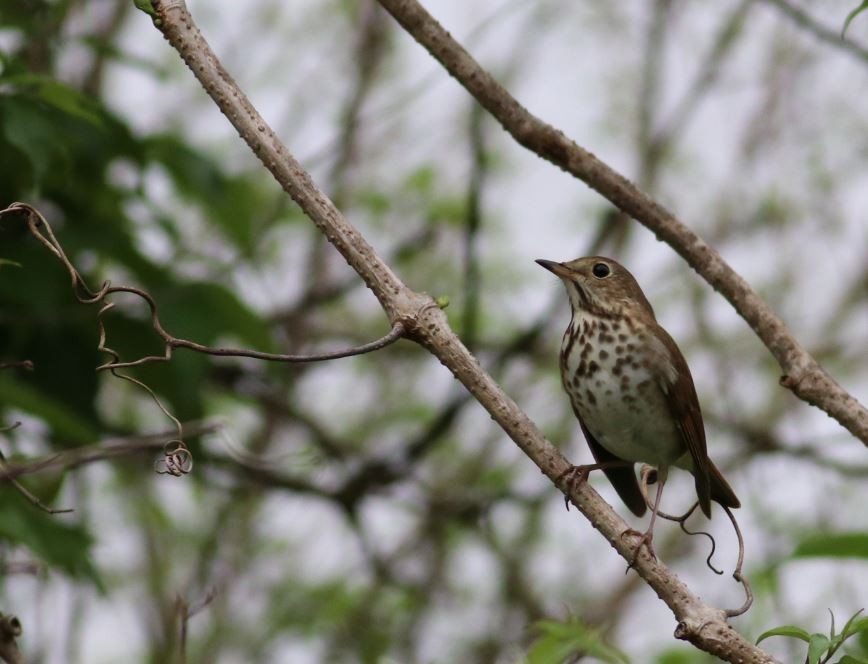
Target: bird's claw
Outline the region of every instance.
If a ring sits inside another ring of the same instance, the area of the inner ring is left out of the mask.
[[[561,487],[564,492],[565,507],[569,512],[570,498],[570,494],[580,485],[588,480],[591,467],[583,465],[573,465],[568,468],[559,475],[555,481],[556,485]]]
[[[625,573],[634,568],[643,547],[646,549],[651,559],[656,561],[657,557],[652,545],[653,535],[653,531],[640,532],[631,528],[629,528],[621,533],[621,537],[629,536],[638,537],[639,541],[631,558]]]

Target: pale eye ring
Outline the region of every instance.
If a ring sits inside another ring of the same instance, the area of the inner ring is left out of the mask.
[[[598,262],[593,266],[592,271],[593,275],[597,278],[602,279],[608,276],[611,272],[609,267],[606,263]]]

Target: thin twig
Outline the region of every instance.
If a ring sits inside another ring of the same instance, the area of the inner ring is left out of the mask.
[[[34,370],[34,363],[30,360],[24,360],[20,361],[0,362],[0,370],[11,368],[19,368],[30,371]]]
[[[24,462],[16,461],[5,463],[0,469],[0,480],[13,480],[18,477],[48,470],[63,473],[89,464],[124,456],[163,449],[175,432],[169,431],[152,434],[110,439],[94,445],[78,447]],[[191,437],[215,432],[219,427],[211,423],[185,424],[186,434]]]
[[[742,572],[745,548],[742,533],[737,521],[730,508],[724,505],[723,508],[730,520],[737,536],[739,552],[736,567],[732,577],[738,582],[741,583],[745,591],[746,597],[744,604],[739,609],[727,609],[725,612],[728,617],[734,617],[745,613],[751,606],[753,602],[753,594],[750,586],[746,578]]]
[[[710,540],[711,548],[706,560],[706,566],[717,575],[722,575],[724,571],[716,569],[711,561],[716,550],[716,541],[712,535],[706,531],[692,531],[687,528],[686,523],[687,519],[694,513],[699,505],[697,500],[683,515],[671,515],[658,509],[657,516],[666,520],[678,523],[681,530],[689,536],[702,535],[706,537]],[[648,489],[651,475],[657,473],[656,469],[648,465],[643,465],[640,471],[640,478],[639,487],[648,508],[652,510],[656,507],[652,504]]]
[[[843,39],[839,30],[830,28],[823,25],[803,10],[787,0],[763,0],[768,4],[773,5],[800,27],[821,41],[831,46],[868,63],[868,48],[858,44],[849,39]]]
[[[666,152],[673,141],[674,135],[685,131],[692,116],[705,96],[719,76],[725,58],[731,52],[743,30],[748,12],[755,0],[743,0],[728,16],[717,31],[711,47],[698,68],[698,73],[678,103],[656,132],[652,140],[660,154]]]
[[[183,664],[187,661],[187,652],[188,624],[190,619],[209,605],[215,599],[220,589],[215,585],[208,590],[202,597],[192,603],[188,603],[186,599],[178,595],[176,599],[176,610],[179,617],[179,647],[180,663]]]
[[[7,478],[13,486],[26,500],[39,509],[51,515],[74,512],[73,508],[62,508],[60,509],[48,507],[43,503],[31,492],[16,479],[12,478]],[[6,459],[2,451],[0,451],[0,474],[6,470],[7,464]]]
[[[479,260],[478,237],[482,220],[482,195],[486,177],[486,161],[483,128],[483,113],[479,106],[474,104],[470,116],[470,144],[472,163],[471,173],[468,179],[464,225],[464,305],[462,313],[462,327],[464,343],[470,351],[475,349],[477,339],[480,303],[481,275]]]
[[[23,560],[25,561],[5,561],[0,564],[0,576],[23,575],[39,576],[48,569],[46,564],[40,562]]]

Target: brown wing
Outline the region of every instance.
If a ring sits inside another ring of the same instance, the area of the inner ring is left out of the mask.
[[[657,336],[668,351],[667,357],[671,362],[673,371],[668,376],[666,371],[661,372],[661,385],[668,406],[682,440],[692,459],[695,485],[701,509],[710,518],[711,485],[709,468],[711,464],[708,454],[701,411],[693,380],[686,362],[674,341],[662,327],[656,325]]]
[[[633,466],[631,464],[622,468],[604,468],[603,471],[622,500],[633,513],[638,516],[643,516],[646,511],[646,504],[640,490]],[[597,463],[602,463],[616,461],[624,461],[601,446],[585,425],[575,407],[574,411],[593,456]]]

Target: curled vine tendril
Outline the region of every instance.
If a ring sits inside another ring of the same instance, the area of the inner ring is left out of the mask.
[[[406,330],[402,322],[395,322],[388,334],[368,344],[336,351],[307,355],[291,355],[268,353],[244,349],[213,347],[173,336],[164,329],[159,318],[157,304],[151,295],[145,291],[131,286],[113,286],[106,280],[96,292],[90,288],[67,256],[44,216],[32,206],[18,202],[0,211],[0,215],[17,213],[24,216],[30,233],[52,253],[65,267],[70,277],[74,295],[81,304],[100,304],[97,317],[99,339],[98,350],[109,356],[110,360],[97,367],[96,371],[108,371],[116,377],[132,383],[147,393],[156,405],[176,427],[178,437],[166,443],[162,458],[155,462],[156,473],[179,476],[189,473],[193,465],[193,457],[183,440],[183,428],[179,420],[170,413],[151,388],[133,377],[118,371],[123,368],[134,367],[155,362],[169,362],[175,348],[185,348],[198,352],[215,356],[246,357],[268,361],[296,363],[330,360],[373,352],[394,343],[405,335]],[[116,293],[128,293],[136,296],[146,303],[150,312],[150,322],[154,332],[163,340],[164,350],[162,355],[151,355],[124,362],[119,353],[107,344],[105,317],[116,305],[106,297]]]
[[[726,617],[733,617],[744,614],[753,603],[753,593],[748,581],[743,572],[743,566],[745,549],[743,535],[734,514],[729,507],[721,505],[727,515],[737,536],[738,546],[738,556],[733,578],[743,586],[746,598],[744,604],[736,609],[725,609]],[[685,522],[696,510],[699,505],[697,500],[684,515],[674,516],[658,511],[658,516],[668,520],[678,522],[682,530],[689,535],[695,535],[699,534],[707,536],[711,542],[711,550],[706,560],[706,565],[714,572],[720,576],[723,572],[712,565],[711,560],[716,550],[716,542],[710,533],[703,531],[692,531],[686,528]],[[648,485],[651,481],[651,476],[656,473],[656,469],[647,465],[643,465],[640,474],[640,487],[647,506],[652,507],[648,491]]]
[[[694,531],[687,528],[686,523],[687,519],[693,514],[699,505],[698,500],[682,515],[671,515],[659,510],[657,512],[658,517],[678,523],[682,531],[689,536],[702,535],[708,538],[712,547],[706,559],[706,566],[717,575],[722,575],[723,571],[716,568],[711,562],[716,550],[716,542],[713,536],[709,532],[700,530]],[[648,485],[652,482],[651,477],[656,474],[656,469],[647,465],[643,465],[640,472],[640,487],[642,494],[649,509],[653,509],[648,490]]]

